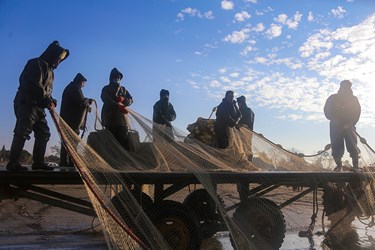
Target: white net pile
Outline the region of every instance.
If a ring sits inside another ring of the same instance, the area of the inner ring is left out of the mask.
[[[279,174],[301,172],[331,173],[334,166],[328,146],[314,157],[304,158],[302,154],[294,154],[269,141],[261,135],[244,128],[230,130],[230,146],[225,149],[216,149],[212,126],[214,120],[200,119],[190,125],[186,133],[173,128],[173,139],[170,134],[161,130],[155,133],[153,122],[130,109],[128,117],[131,129],[128,141],[130,151],[126,151],[113,136],[110,132],[99,125],[94,112],[88,117],[86,138],[80,139],[57,114],[53,113],[59,132],[83,179],[88,193],[104,229],[108,247],[114,249],[203,249],[204,242],[219,231],[229,231],[231,246],[236,249],[279,249],[284,244],[293,244],[284,242],[286,230],[304,230],[309,228],[311,214],[315,214],[314,225],[318,214],[317,207],[322,205],[321,196],[326,196],[325,208],[319,207],[320,214],[323,210],[331,217],[339,211],[345,215],[352,213],[370,226],[374,213],[374,195],[373,170],[370,165],[375,163],[374,154],[362,138],[361,168],[370,178],[365,180],[361,179],[354,183],[345,180],[339,184],[334,183],[293,201],[297,206],[282,206],[286,214],[281,211],[281,204],[293,197],[293,191],[300,192],[304,189],[292,184],[280,190],[278,185],[273,185],[272,180],[266,179],[253,183],[240,176],[250,173],[279,172]],[[347,226],[336,222],[341,220],[337,218],[329,233]],[[329,243],[331,247],[342,242],[331,237]],[[308,219],[300,220],[297,216],[307,215]],[[332,204],[331,199],[337,199],[342,202]]]

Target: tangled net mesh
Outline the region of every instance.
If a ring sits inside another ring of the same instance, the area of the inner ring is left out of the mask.
[[[155,132],[155,125],[152,121],[129,109],[128,119],[131,129],[128,143],[131,151],[125,150],[107,129],[101,127],[97,109],[92,111],[87,118],[86,136],[82,139],[73,131],[55,111],[51,112],[61,137],[83,180],[88,194],[103,228],[109,249],[198,249],[203,239],[211,237],[215,233],[204,227],[213,224],[222,224],[229,233],[232,245],[236,249],[279,249],[284,242],[285,230],[285,220],[293,220],[292,227],[299,229],[309,226],[288,213],[284,218],[277,204],[285,201],[285,193],[275,193],[269,197],[253,194],[252,201],[240,206],[240,185],[231,177],[226,177],[228,173],[245,173],[278,171],[285,172],[331,172],[334,166],[328,146],[315,156],[307,158],[300,154],[290,152],[271,142],[261,135],[244,128],[230,130],[230,146],[225,149],[215,148],[212,136],[212,120],[200,118],[188,127],[189,133],[173,128],[173,137],[161,129]],[[366,181],[361,189],[364,193],[361,197],[368,206],[360,214],[373,215],[375,211],[373,173],[371,166],[375,161],[373,151],[367,147],[361,147],[361,168],[372,173],[372,179]],[[192,183],[177,174],[193,174],[197,182]],[[306,195],[306,201],[300,201],[313,212],[311,199]],[[346,188],[340,188],[348,197],[357,198]],[[220,180],[213,179],[210,173],[219,173]],[[135,174],[141,174],[142,178],[132,179]],[[257,184],[249,184],[256,189],[262,186]],[[294,212],[301,212],[300,208],[295,208]],[[335,224],[335,231],[341,227]],[[167,172],[173,174],[164,176]],[[261,222],[268,221],[265,225]]]

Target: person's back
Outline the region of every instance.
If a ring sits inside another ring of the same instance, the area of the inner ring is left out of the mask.
[[[219,148],[226,148],[229,144],[227,128],[230,127],[234,127],[242,117],[240,112],[237,106],[235,101],[233,100],[234,96],[233,91],[227,91],[225,97],[222,101],[217,108],[216,114],[215,131]]]
[[[245,96],[241,96],[237,98],[237,101],[242,117],[238,122],[240,126],[242,126],[246,125],[249,129],[253,131],[255,115],[251,108],[248,107],[246,103],[246,99]]]
[[[345,80],[340,83],[340,88],[337,94],[334,94],[328,97],[324,107],[324,113],[327,119],[330,120],[330,136],[332,148],[332,155],[337,165],[336,169],[341,171],[342,164],[341,159],[344,153],[344,141],[352,159],[353,167],[358,168],[358,152],[356,136],[354,133],[355,127],[360,117],[361,111],[361,107],[357,98],[353,94],[351,87],[352,83],[347,80]]]

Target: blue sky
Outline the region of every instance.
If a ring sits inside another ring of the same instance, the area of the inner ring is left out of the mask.
[[[357,131],[371,143],[375,143],[375,69],[375,1],[369,0],[314,0],[279,0],[275,1],[255,0],[217,1],[204,0],[175,0],[77,1],[69,0],[59,1],[35,0],[31,1],[0,0],[0,73],[1,77],[0,106],[0,143],[9,148],[15,123],[12,102],[18,86],[18,78],[27,60],[39,56],[54,39],[71,51],[71,56],[56,69],[53,96],[60,102],[63,89],[79,71],[89,80],[83,91],[86,96],[96,99],[101,106],[100,94],[102,87],[107,84],[110,70],[116,66],[124,75],[123,84],[135,98],[132,109],[151,119],[153,104],[158,100],[160,89],[164,88],[170,90],[170,99],[178,115],[174,126],[185,131],[188,124],[193,122],[199,117],[208,117],[213,107],[219,104],[226,90],[235,90],[235,96],[245,95],[256,116],[255,131],[288,148],[294,148],[305,153],[312,153],[322,149],[329,141],[328,123],[323,114],[323,108],[326,98],[337,91],[341,80],[348,79],[353,81],[353,89],[362,106],[362,114]],[[52,136],[49,146],[57,145],[58,139],[56,130],[50,121]],[[26,148],[31,148],[32,144],[28,143]]]

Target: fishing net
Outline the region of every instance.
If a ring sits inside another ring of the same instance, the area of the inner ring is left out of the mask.
[[[325,237],[324,244],[331,247],[342,244],[339,238],[346,234],[341,232],[358,217],[366,226],[366,230],[372,230],[375,203],[374,198],[375,190],[373,176],[374,153],[363,138],[359,144],[361,148],[360,173],[354,173],[358,178],[350,178],[351,168],[347,172],[333,173],[333,163],[328,145],[315,155],[306,155],[291,152],[272,142],[263,136],[244,127],[229,129],[230,143],[227,149],[217,149],[213,127],[214,119],[199,118],[188,126],[186,132],[173,127],[173,134],[134,111],[129,110],[128,118],[130,129],[127,140],[128,150],[125,150],[109,131],[101,126],[97,109],[93,106],[93,111],[87,117],[86,135],[81,139],[53,110],[51,113],[60,135],[82,178],[97,215],[103,227],[108,247],[114,249],[208,249],[207,240],[218,235],[218,232],[226,232],[229,239],[229,245],[236,249],[278,249],[284,246],[291,250],[295,241],[286,241],[285,235],[288,230],[300,231],[300,237],[306,237],[311,242],[316,235],[313,227],[317,224]],[[325,227],[320,215],[333,223]],[[338,181],[332,176],[343,176]],[[312,176],[310,181],[306,181],[308,174]],[[320,175],[323,181],[317,180]]]

